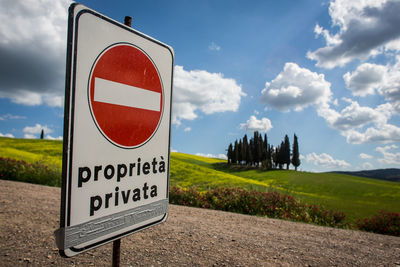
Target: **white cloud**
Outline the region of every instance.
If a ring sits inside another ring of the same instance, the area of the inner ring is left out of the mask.
[[[345,137],[347,142],[353,144],[376,143],[386,143],[400,141],[400,128],[389,122],[392,116],[400,114],[400,58],[398,54],[394,64],[381,65],[369,63],[360,64],[353,72],[348,72],[342,76],[347,86],[355,96],[364,96],[378,93],[389,102],[376,107],[364,106],[350,99],[342,99],[349,104],[341,109],[333,109],[334,106],[339,107],[337,99],[332,100],[331,84],[325,80],[324,75],[313,72],[294,63],[286,63],[284,68],[275,79],[267,83],[262,91],[261,102],[270,107],[283,111],[288,111],[292,109],[298,111],[310,106],[314,107],[320,117],[324,118],[329,126],[338,131]],[[338,0],[331,1],[329,10],[333,27],[330,31],[317,24],[314,29],[317,36],[322,36],[326,42],[326,46],[308,53],[308,57],[317,61],[317,66],[328,68],[342,66],[355,59],[366,59],[384,52],[388,56],[393,56],[388,50],[400,51],[400,28],[396,26],[400,21],[400,1],[386,1],[366,0],[356,1]]]
[[[28,106],[36,106],[40,105],[45,104],[51,107],[63,107],[64,103],[64,96],[60,94],[61,95],[56,95],[53,93],[44,93],[36,92],[25,90],[18,90],[14,92],[7,92],[1,91],[0,87],[0,98],[9,98],[13,103],[20,104]]]
[[[26,117],[24,116],[14,115],[10,114],[6,114],[2,116],[0,116],[0,121],[8,120],[19,119],[26,119]]]
[[[369,107],[361,106],[356,101],[352,101],[351,104],[346,107],[340,112],[338,117],[332,122],[332,127],[344,131],[361,127],[371,123],[380,124],[386,124],[388,117],[386,113],[382,112],[378,109],[374,109]]]
[[[71,1],[67,0],[35,0],[13,1],[2,1],[0,12],[0,54],[0,98],[9,98],[15,103],[26,105],[40,105],[47,102],[42,99],[47,96],[56,95],[54,96],[63,97],[64,83],[65,57],[66,37],[68,7]]]
[[[307,163],[311,163],[317,166],[321,166],[327,168],[333,169],[337,168],[341,169],[345,168],[350,167],[350,164],[343,160],[334,159],[331,155],[325,153],[319,154],[319,155],[314,152],[310,154],[307,154],[305,158],[306,158]]]
[[[178,152],[178,150],[171,148],[171,152]]]
[[[262,91],[260,101],[265,104],[281,111],[286,111],[293,109],[299,111],[308,106],[313,105],[319,105],[330,102],[332,93],[330,89],[331,84],[325,80],[324,75],[313,72],[305,68],[300,67],[294,63],[286,63],[283,70],[274,80],[266,83],[265,87]]]
[[[184,132],[190,132],[191,131],[191,127],[186,127],[185,129],[184,127]]]
[[[53,132],[53,130],[49,128],[45,125],[35,124],[35,126],[28,126],[24,127],[23,131],[24,135],[24,138],[28,138],[30,139],[37,138],[36,134],[37,135],[40,134],[42,130],[43,130],[45,134],[48,134]]]
[[[179,125],[183,119],[190,120],[197,118],[197,110],[201,111],[205,114],[211,114],[219,112],[232,111],[237,111],[242,97],[246,95],[242,90],[242,87],[236,83],[235,79],[224,78],[222,73],[210,73],[204,70],[196,70],[188,71],[184,70],[182,66],[175,66],[174,73],[174,88],[172,112],[172,120],[174,124]]]
[[[357,67],[357,69],[352,73],[348,72],[343,76],[347,87],[352,91],[353,95],[360,96],[364,96],[368,94],[375,94],[375,90],[386,99],[390,103],[392,103],[398,113],[400,113],[400,56],[395,57],[395,64],[391,65],[381,65],[365,63]]]
[[[54,140],[63,140],[63,137],[62,136],[54,137],[50,136],[52,135],[46,135],[45,139]]]
[[[307,57],[318,62],[315,65],[326,68],[331,68],[344,65],[355,59],[365,59],[378,54],[385,50],[391,49],[400,50],[400,45],[399,41],[400,35],[400,29],[398,26],[400,22],[400,2],[395,0],[391,1],[362,0],[356,1],[341,0],[331,1],[329,11],[332,21],[332,25],[339,28],[338,33],[332,34],[317,24],[314,30],[318,36],[322,35],[325,39],[327,46],[320,48],[313,52],[308,52]]]
[[[0,137],[6,137],[11,138],[15,138],[13,134],[9,133],[5,134],[0,133]]]
[[[378,161],[379,162],[383,164],[400,165],[400,152],[390,152],[391,150],[399,148],[395,145],[390,145],[392,146],[377,147],[376,150],[382,154],[383,158],[379,158]]]
[[[383,82],[386,71],[387,71],[385,66],[367,63],[358,66],[356,70],[353,73],[347,72],[343,77],[345,81],[347,88],[349,88],[355,96],[364,96],[370,94],[374,94],[376,88],[378,88]]]
[[[220,51],[221,49],[221,47],[214,42],[211,42],[211,43],[208,48],[210,49],[208,50],[215,51]]]
[[[39,93],[22,90],[21,90],[17,92],[19,93],[13,94],[4,94],[5,97],[9,97],[14,103],[19,104],[30,106],[35,106],[40,105],[43,103],[41,94]],[[0,97],[2,96],[1,94]]]
[[[400,38],[398,39],[396,39],[385,44],[385,50],[390,51],[400,51]]]
[[[262,118],[259,120],[253,115],[251,115],[249,119],[245,122],[247,123],[242,123],[240,124],[240,128],[251,132],[256,131],[263,132],[267,132],[271,129],[273,128],[271,121],[267,118]]]
[[[394,108],[390,103],[382,104],[375,108],[360,106],[357,102],[350,99],[343,99],[350,104],[339,112],[331,108],[328,104],[319,106],[317,110],[319,116],[323,117],[331,128],[338,130],[342,135],[346,137],[346,141],[353,144],[374,143],[384,143],[400,141],[400,128],[394,125],[388,123],[388,121],[394,113]]]
[[[392,103],[396,106],[400,106],[400,56],[396,56],[396,63],[392,66],[387,66],[386,68],[385,79],[383,83],[378,87],[378,91],[380,95],[384,96],[386,100],[390,101]]]
[[[63,96],[51,95],[47,95],[44,97],[44,101],[48,106],[55,107],[63,107],[64,103],[64,98]]]
[[[223,154],[218,154],[217,158],[227,160],[227,155]]]
[[[224,154],[220,154],[216,155],[208,153],[209,154],[200,153],[196,153],[197,156],[207,157],[210,158],[214,158],[223,159],[227,160],[227,156]]]
[[[364,170],[373,169],[374,168],[373,164],[372,164],[369,162],[364,162],[362,166]]]
[[[180,103],[173,101],[172,112],[172,123],[177,125],[181,125],[181,120],[185,119],[186,120],[193,120],[197,118],[197,114],[195,113],[196,107],[197,106],[193,105],[189,102],[180,102]]]
[[[388,124],[378,127],[369,127],[363,132],[352,130],[344,133],[346,137],[348,143],[356,144],[373,143],[384,143],[395,142],[400,141],[400,128],[394,125]]]
[[[274,80],[266,83],[266,87],[262,91],[261,102],[282,111],[286,111],[291,109],[300,110],[310,105],[315,107],[319,116],[325,119],[327,123],[330,127],[339,131],[346,139],[348,143],[358,144],[367,143],[383,143],[400,141],[400,128],[394,125],[387,123],[394,113],[400,111],[400,77],[400,57],[392,69],[399,69],[399,73],[392,71],[384,77],[392,77],[391,81],[392,87],[392,98],[399,97],[399,102],[388,103],[380,105],[375,108],[364,106],[360,106],[358,102],[347,98],[342,99],[349,105],[339,111],[334,109],[330,106],[332,93],[330,89],[330,83],[326,81],[323,74],[318,74],[307,69],[301,68],[296,63],[286,63],[284,69]],[[366,73],[384,69],[371,64],[359,68],[355,72],[344,75],[348,85],[359,90],[361,95],[361,86],[363,78],[366,79]],[[379,84],[379,75],[376,75],[368,81],[365,81],[364,85],[368,84],[370,88],[372,83]],[[379,91],[384,91],[383,86]],[[385,82],[390,79],[384,78]],[[333,101],[333,105],[338,101]]]
[[[364,153],[360,153],[359,156],[361,159],[372,159],[373,157],[374,156]]]
[[[324,28],[317,24],[316,25],[314,29],[315,34],[316,32],[316,38],[321,35],[324,37],[327,43],[327,45],[331,46],[332,45],[338,45],[340,42],[340,40],[338,40],[337,36],[331,36],[331,35],[328,30],[324,29]]]
[[[384,143],[400,141],[400,128],[387,122],[395,114],[400,113],[400,57],[398,57],[395,64],[389,67],[370,64],[363,64],[352,73],[345,73],[344,78],[347,85],[352,88],[354,95],[365,95],[374,92],[374,88],[390,102],[378,106],[374,108],[366,106],[361,106],[358,102],[348,98],[341,99],[349,104],[346,107],[338,111],[332,108],[331,106],[338,106],[338,101],[331,101],[331,96],[330,83],[326,81],[323,75],[312,72],[293,63],[286,63],[284,69],[274,80],[266,83],[266,88],[262,90],[261,102],[282,111],[286,111],[291,109],[300,110],[309,105],[313,105],[316,109],[319,116],[325,119],[328,125],[332,128],[337,130],[345,137],[347,142],[352,144],[373,143]]]

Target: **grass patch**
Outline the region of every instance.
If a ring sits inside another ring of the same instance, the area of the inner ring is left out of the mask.
[[[62,160],[62,141],[54,140],[23,139],[12,138],[8,138],[0,137],[0,157],[26,161],[28,163],[42,162],[44,164],[50,166],[58,166],[58,168],[61,168]]]
[[[260,181],[252,180],[215,170],[201,164],[188,163],[186,160],[181,160],[172,153],[171,159],[170,180],[171,186],[188,187],[197,187],[201,191],[205,191],[221,187],[225,187],[229,188],[236,187],[240,187],[252,190],[267,191],[271,186],[267,183]]]

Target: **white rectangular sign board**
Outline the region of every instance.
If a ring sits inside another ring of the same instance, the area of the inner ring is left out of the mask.
[[[164,221],[167,219],[168,203],[172,85],[174,57],[172,48],[150,37],[79,4],[72,4],[69,12],[64,130],[62,199],[61,204],[60,229],[56,231],[56,241],[61,254],[69,257]]]

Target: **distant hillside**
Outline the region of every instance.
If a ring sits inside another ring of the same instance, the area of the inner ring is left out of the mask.
[[[387,181],[400,182],[400,169],[392,168],[388,169],[379,169],[373,170],[353,171],[354,172],[338,171],[332,173],[337,173],[350,175],[363,177],[376,179],[383,180]]]

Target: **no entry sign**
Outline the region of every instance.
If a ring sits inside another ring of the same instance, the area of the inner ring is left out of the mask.
[[[93,66],[90,78],[89,94],[89,98],[92,115],[99,129],[106,138],[115,145],[127,148],[133,148],[141,145],[147,142],[157,130],[163,111],[163,94],[162,85],[157,68],[145,52],[131,44],[123,43],[119,43],[106,48],[99,56]]]
[[[64,121],[63,178],[61,204],[60,229],[56,231],[56,241],[62,255],[69,257],[143,229],[165,221],[168,213],[168,200],[171,112],[173,65],[174,58],[172,48],[152,38],[79,4],[72,4],[69,10],[66,84]]]

